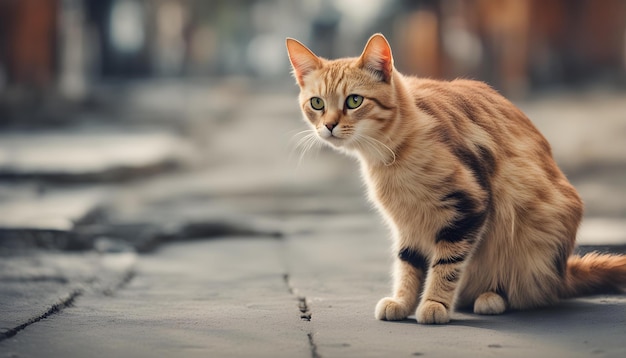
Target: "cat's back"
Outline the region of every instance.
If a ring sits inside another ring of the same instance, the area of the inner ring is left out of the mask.
[[[518,156],[531,155],[540,156],[543,161],[547,157],[552,157],[550,145],[525,114],[511,102],[484,82],[462,79],[450,81],[442,81],[409,77],[407,81],[409,92],[412,97],[414,105],[424,114],[431,118],[434,123],[434,132],[439,140],[443,141],[452,146],[472,147],[477,145],[492,150],[496,156]]]
[[[411,94],[418,108],[440,120],[450,120],[460,122],[467,120],[481,125],[491,121],[512,122],[530,127],[526,129],[536,130],[530,121],[515,105],[484,82],[464,79],[458,79],[451,81],[444,81],[415,78],[411,77],[408,82]]]
[[[485,180],[489,182],[492,189],[513,200],[529,197],[528,192],[546,193],[546,188],[552,188],[569,198],[567,201],[578,202],[578,197],[554,160],[549,143],[525,114],[512,103],[485,83],[469,80],[440,81],[427,79],[409,78],[408,83],[415,105],[422,114],[418,120],[430,121],[430,140],[437,143],[458,158],[461,164],[468,161],[483,163],[481,172],[487,173]],[[521,190],[512,191],[511,186]]]

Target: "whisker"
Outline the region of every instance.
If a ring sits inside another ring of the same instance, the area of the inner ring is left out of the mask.
[[[321,145],[321,144],[316,136],[317,135],[311,135],[306,145],[302,150],[298,161],[298,166],[300,166],[304,157],[310,150],[314,148],[317,149],[316,153],[317,153]]]
[[[386,166],[393,165],[391,164],[395,163],[397,157],[395,152],[388,146],[382,142],[374,138],[372,138],[370,137],[369,139],[373,140],[385,149],[388,150],[392,157],[392,161],[388,163],[385,163]]]
[[[315,133],[315,130],[310,128],[308,129],[302,130],[292,135],[290,140],[289,143],[292,143],[297,140],[299,141],[308,136],[312,133]],[[301,138],[297,138],[301,136],[303,137]]]
[[[299,151],[299,156],[297,166],[300,166],[305,155],[313,148],[317,146],[319,147],[319,142],[316,131],[313,129],[307,129],[294,134],[291,142],[295,141],[298,136],[303,136],[299,138],[295,144],[296,149]]]
[[[386,166],[389,166],[396,162],[397,157],[395,152],[388,146],[382,142],[373,138],[370,138],[380,144],[383,148],[387,149],[391,154],[392,158],[392,161],[388,163],[385,163]]]
[[[295,146],[298,148],[304,146],[310,142],[313,137],[314,139],[315,134],[313,133],[308,133],[307,135],[299,139]]]
[[[376,151],[383,161],[385,166],[389,166],[395,163],[397,157],[394,151],[388,146],[379,140],[371,137],[359,134],[354,137],[358,141],[362,140],[368,143],[370,147]],[[388,162],[384,159],[388,156],[384,154],[386,149],[391,155],[392,161]]]
[[[363,139],[363,141],[369,144],[369,147],[375,150],[379,157],[384,157],[384,153],[379,147],[378,143],[377,143],[370,138],[366,136],[362,136],[361,139]]]

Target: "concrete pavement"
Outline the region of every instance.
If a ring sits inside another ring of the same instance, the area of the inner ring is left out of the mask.
[[[5,197],[0,245],[2,260],[0,267],[0,357],[107,357],[114,356],[283,357],[478,356],[623,357],[626,353],[626,296],[613,295],[571,300],[553,308],[488,317],[456,312],[450,325],[434,327],[418,326],[413,319],[397,323],[376,321],[373,317],[374,304],[389,291],[390,254],[387,230],[365,199],[356,162],[328,150],[312,151],[301,160],[293,147],[294,135],[305,128],[295,102],[295,90],[259,90],[241,83],[229,83],[216,87],[143,86],[131,92],[143,122],[151,119],[141,110],[163,96],[184,93],[164,109],[178,124],[192,155],[179,170],[150,173],[119,182],[92,181],[64,184],[33,178],[0,182]],[[626,240],[625,157],[612,146],[626,137],[626,102],[619,93],[583,96],[560,95],[521,104],[552,143],[557,160],[562,163],[587,203],[587,225],[581,231],[580,243],[623,253]],[[40,212],[36,201],[50,201],[49,208],[75,202],[72,210],[50,210],[64,226],[42,223],[35,229],[26,224],[17,226],[9,224],[18,213]],[[583,118],[593,118],[596,125],[588,125]]]
[[[19,332],[15,336],[0,342],[0,349],[6,357],[105,357],[118,356],[141,357],[166,356],[204,357],[335,357],[428,356],[441,357],[494,355],[512,357],[542,356],[551,357],[622,357],[626,352],[622,339],[626,333],[626,299],[622,296],[604,296],[568,301],[554,308],[489,317],[477,316],[467,313],[456,313],[450,326],[418,326],[413,319],[402,322],[384,322],[373,319],[373,308],[377,300],[388,291],[386,247],[385,242],[376,233],[376,226],[363,227],[362,220],[353,220],[354,225],[336,224],[329,216],[326,227],[343,229],[298,235],[286,240],[257,237],[181,243],[164,246],[153,254],[141,255],[133,271],[133,278],[108,294],[93,290],[79,296],[67,307]]]

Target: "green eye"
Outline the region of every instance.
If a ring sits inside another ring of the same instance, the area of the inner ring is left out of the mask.
[[[358,107],[362,104],[363,100],[363,97],[359,95],[356,95],[352,94],[354,95],[349,95],[346,100],[346,105],[348,109],[354,109]]]
[[[324,102],[321,98],[317,97],[313,97],[310,101],[312,108],[316,110],[323,110],[324,108]]]

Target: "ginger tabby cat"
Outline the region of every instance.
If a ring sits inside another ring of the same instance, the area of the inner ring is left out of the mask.
[[[320,139],[340,151],[356,155],[360,163],[371,201],[376,204],[391,228],[396,259],[394,265],[393,296],[381,299],[375,309],[375,317],[384,320],[403,320],[413,313],[420,324],[441,324],[449,322],[451,311],[458,306],[470,306],[478,314],[500,314],[509,309],[524,309],[553,304],[560,299],[594,293],[619,291],[626,282],[626,256],[591,253],[581,257],[572,255],[576,234],[583,212],[582,200],[553,160],[550,145],[522,112],[486,84],[470,80],[438,81],[405,76],[394,68],[391,47],[380,33],[369,39],[360,57],[331,60],[320,58],[296,40],[287,38],[287,47],[294,75],[301,90],[299,100],[305,118]]]

